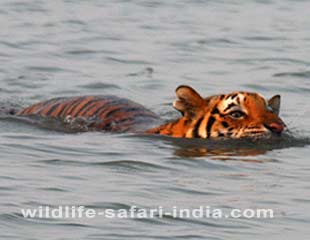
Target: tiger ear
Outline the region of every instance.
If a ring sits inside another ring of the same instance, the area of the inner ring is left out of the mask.
[[[280,105],[281,99],[280,95],[276,95],[274,96],[270,99],[268,100],[268,104],[271,108],[273,112],[277,115],[279,115],[280,109]]]
[[[192,88],[188,86],[182,85],[176,89],[176,94],[178,98],[173,104],[173,107],[177,110],[181,112],[183,116],[191,118],[195,118],[198,112],[201,108],[203,106],[206,104],[203,98]]]

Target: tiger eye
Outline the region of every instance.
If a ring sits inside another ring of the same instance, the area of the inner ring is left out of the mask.
[[[233,118],[237,119],[241,118],[246,114],[244,112],[240,111],[234,111],[230,113],[230,116]]]

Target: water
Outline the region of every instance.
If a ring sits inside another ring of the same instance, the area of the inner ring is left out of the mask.
[[[69,134],[44,129],[14,121],[0,121],[0,151],[1,155],[0,186],[0,239],[205,239],[308,239],[310,216],[309,174],[310,166],[308,157],[310,153],[309,139],[310,61],[310,1],[275,0],[223,1],[156,1],[128,0],[108,1],[58,0],[54,1],[32,0],[2,0],[0,4],[0,82],[1,104],[22,106],[53,97],[92,94],[112,94],[129,98],[146,106],[166,119],[179,116],[170,106],[175,97],[174,90],[179,84],[188,84],[199,90],[203,96],[240,90],[254,91],[269,97],[279,93],[282,97],[281,116],[295,136],[289,142],[251,146],[240,144],[227,149],[207,146],[200,142],[138,136],[95,133]],[[234,208],[273,208],[275,213],[275,219],[192,219],[167,217],[151,219],[109,219],[102,217],[90,219],[26,219],[21,216],[20,208],[36,208],[42,205],[82,205],[97,209],[128,209],[133,205],[143,208],[164,207],[197,208],[204,205],[227,210]]]

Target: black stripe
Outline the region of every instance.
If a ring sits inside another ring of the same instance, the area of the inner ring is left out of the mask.
[[[199,134],[199,128],[201,124],[202,120],[203,122],[204,117],[201,117],[196,123],[195,125],[192,133],[194,138],[200,138],[201,136]]]
[[[122,110],[122,106],[118,106],[118,108],[112,110],[108,110],[108,111],[105,116],[105,118],[110,118],[113,114],[118,112]]]
[[[226,101],[229,97],[230,99],[230,95],[226,95],[225,99]]]
[[[110,105],[107,106],[107,103],[105,103],[105,104],[97,108],[97,109],[93,114],[93,116],[97,116],[97,115],[101,110],[105,108],[109,106]]]
[[[92,100],[83,107],[79,113],[79,114],[83,112],[84,111],[83,115],[84,113],[84,115],[88,115],[88,112],[94,108],[98,106],[95,106],[99,103],[98,102],[102,101],[102,99],[94,99]],[[97,103],[96,104],[93,105],[93,103]]]
[[[77,108],[81,105],[79,104],[82,104],[83,101],[89,97],[82,97],[80,103],[74,106],[71,110],[71,112],[72,114],[75,110]],[[90,100],[86,103],[83,104],[85,105],[90,101],[92,100]],[[74,116],[77,116],[77,114],[76,112]]]
[[[47,106],[47,105],[56,103],[56,102],[61,100],[65,100],[67,98],[61,97],[57,97],[59,98],[53,98],[48,100],[44,102],[43,101],[43,106]]]
[[[218,132],[218,137],[224,137],[224,134],[222,132]]]
[[[210,116],[210,118],[208,120],[206,128],[207,137],[210,137],[211,133],[211,129],[216,119],[212,116]]]
[[[184,122],[184,126],[186,126],[191,122],[187,119],[185,119]],[[153,114],[153,116],[154,116],[154,115]],[[156,115],[156,117],[157,117],[157,116]]]
[[[75,116],[79,116],[79,114],[91,104],[99,100],[97,99],[93,99],[91,100],[84,105],[75,115]],[[87,113],[87,112],[88,111],[84,112]]]
[[[257,130],[259,131],[254,131],[248,132],[251,134],[263,133],[265,131],[261,131]]]
[[[116,98],[115,99],[111,98],[113,100],[109,102],[107,102],[96,110],[93,115],[98,115],[98,116],[102,114],[103,111],[109,107],[116,106],[116,104],[120,104],[125,103],[125,101],[124,99],[120,99]],[[127,103],[128,103],[128,99],[126,102]],[[102,99],[105,100],[107,99]]]
[[[99,118],[106,110],[107,112],[105,116],[105,118],[108,118],[112,114],[116,112],[121,110],[123,106],[124,107],[126,106],[120,105],[115,105],[107,104],[108,106],[105,105],[102,109],[101,107],[102,110],[95,114],[99,114],[98,115]],[[117,107],[117,108],[112,110],[108,108],[114,108],[112,107]]]
[[[235,106],[238,106],[234,103],[230,103],[224,111],[225,112],[231,108]]]
[[[56,103],[57,101],[58,100],[54,98],[49,100],[48,100],[44,102],[43,101],[41,106],[40,103],[36,104],[32,106],[30,106],[30,108],[34,107],[35,109],[37,104],[38,108],[37,110],[40,110],[38,111],[39,115],[42,111],[44,111],[46,107],[48,107],[52,104]]]
[[[73,111],[74,113],[74,111],[81,103],[85,98],[86,97],[80,97],[79,99],[71,104],[70,105],[70,106],[67,110],[71,109],[69,108],[73,106],[73,109],[72,107],[70,113],[66,111],[65,114],[67,115],[69,114],[70,116]]]
[[[60,102],[56,102],[58,103],[54,103],[54,107],[53,105],[48,112],[47,111],[46,116],[50,116],[52,114],[55,109],[56,111],[56,108],[62,103]]]
[[[217,107],[216,107],[212,110],[211,114],[219,114],[219,111]]]
[[[227,131],[226,136],[230,137],[234,134],[232,132],[228,132]]]
[[[233,99],[238,96],[237,92],[235,95],[234,93],[231,97],[231,99]]]
[[[81,97],[79,97],[71,103],[70,102],[68,103],[67,104],[59,113],[58,116],[60,116],[65,117],[67,114],[67,110],[75,104],[79,104],[80,100],[81,102]]]
[[[228,128],[229,126],[229,124],[225,121],[222,122],[223,127]]]
[[[47,108],[48,108],[52,105],[57,104],[57,102],[61,99],[57,98],[53,98],[55,99],[51,99],[43,103],[43,105],[39,107],[39,109],[37,113],[41,115],[46,109]]]
[[[95,116],[99,117],[103,111],[107,110],[107,108],[112,107],[108,104],[105,104],[103,105],[96,110],[93,114],[93,116]]]
[[[60,112],[59,112],[57,117],[61,116],[64,111],[64,110],[68,108],[68,104],[66,105],[64,105]]]

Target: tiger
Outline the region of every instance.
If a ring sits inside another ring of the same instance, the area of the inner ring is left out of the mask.
[[[110,95],[106,96],[89,96],[67,97],[54,98],[46,101],[39,102],[16,112],[15,115],[24,117],[37,116],[61,119],[67,122],[73,122],[75,121],[88,123],[90,129],[98,131],[119,132],[136,132],[145,134],[162,135],[170,136],[176,138],[200,138],[204,139],[213,138],[230,138],[259,137],[266,137],[274,135],[280,135],[286,129],[286,125],[279,116],[281,95],[276,95],[267,100],[258,93],[251,92],[237,91],[227,94],[214,95],[204,98],[192,87],[185,85],[177,86],[176,93],[177,99],[173,103],[173,107],[182,114],[178,119],[162,123],[159,116],[152,111],[147,109],[142,105],[128,99]]]

